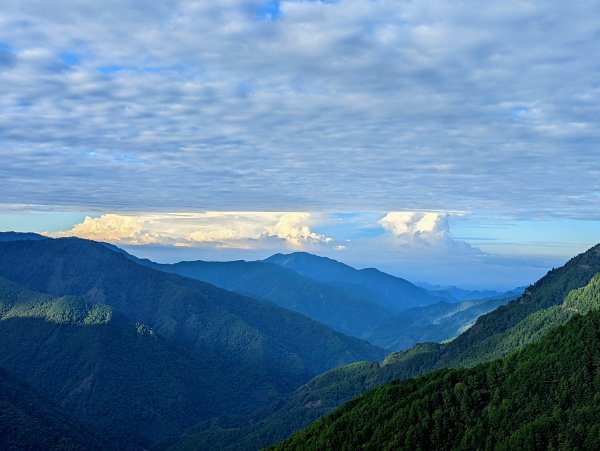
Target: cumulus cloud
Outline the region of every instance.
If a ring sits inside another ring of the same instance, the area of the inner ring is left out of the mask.
[[[428,241],[433,240],[447,239],[449,236],[448,215],[444,213],[426,212],[390,212],[377,222],[387,230],[393,233],[396,238],[410,240],[424,240]]]
[[[96,218],[86,217],[83,222],[74,226],[71,230],[46,234],[53,237],[77,236],[83,238],[120,244],[138,245],[161,244],[181,246],[210,245],[214,247],[259,248],[264,241],[277,240],[281,246],[295,247],[330,242],[332,238],[313,232],[311,228],[312,217],[310,213],[298,212],[204,212],[200,213],[166,213],[147,215],[106,214]]]
[[[155,221],[152,217],[141,217],[111,214],[107,214],[97,218],[86,216],[83,222],[74,226],[71,230],[46,234],[56,238],[61,237],[74,236],[99,241],[105,241],[114,243],[137,244],[149,244],[169,241],[168,237],[155,232],[151,231],[152,226]]]
[[[443,212],[413,212],[404,211],[400,212],[389,212],[382,218],[377,223],[389,233],[383,240],[389,241],[389,236],[393,238],[390,244],[403,247],[404,257],[417,251],[422,259],[422,252],[427,249],[437,255],[445,253],[452,257],[458,257],[464,255],[482,254],[482,251],[461,240],[457,240],[451,235],[449,223],[450,214]]]

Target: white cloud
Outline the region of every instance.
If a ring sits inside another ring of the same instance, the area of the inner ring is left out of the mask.
[[[444,213],[428,212],[390,212],[377,222],[385,229],[391,232],[394,236],[400,240],[411,241],[419,240],[430,241],[436,241],[448,239],[449,235],[448,214]]]
[[[151,231],[153,221],[152,217],[132,216],[112,214],[107,214],[97,218],[86,216],[83,222],[74,226],[71,230],[62,232],[46,233],[47,236],[58,237],[75,236],[92,240],[128,244],[142,244],[165,243],[169,241],[167,237]]]
[[[119,244],[141,245],[148,244],[164,244],[180,246],[210,245],[216,247],[259,248],[264,241],[279,240],[283,246],[302,248],[304,246],[330,242],[331,238],[311,231],[312,214],[304,212],[209,212],[197,213],[165,213],[132,215],[114,214],[106,214],[96,218],[86,217],[83,222],[66,231],[50,233],[46,234],[53,237],[74,236]]]
[[[414,212],[404,211],[400,212],[389,212],[377,222],[389,233],[382,239],[393,246],[402,247],[405,259],[408,254],[416,252],[413,256],[423,257],[422,251],[429,251],[436,255],[447,254],[456,257],[463,255],[482,254],[480,250],[470,245],[464,241],[453,238],[450,231],[449,219],[451,215],[445,212]]]

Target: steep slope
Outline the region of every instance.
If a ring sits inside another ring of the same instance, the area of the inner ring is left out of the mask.
[[[172,264],[160,264],[130,256],[140,263],[166,272],[173,273],[210,283],[225,289],[272,302],[285,308],[301,313],[338,331],[364,339],[380,347],[394,351],[406,349],[419,342],[430,341],[441,342],[455,337],[472,325],[478,317],[508,302],[510,296],[484,300],[475,300],[451,303],[441,302],[420,307],[415,307],[394,314],[362,297],[360,291],[349,285],[320,282],[301,275],[290,269],[264,262],[248,262],[244,261],[218,262],[191,261]],[[372,298],[374,294],[370,293],[365,298]]]
[[[466,370],[441,370],[412,380],[395,382],[376,389],[346,404],[332,414],[274,448],[283,450],[400,449],[600,449],[600,311],[595,311],[585,316],[578,316],[538,342],[503,360],[495,361]]]
[[[393,351],[397,351],[407,349],[420,342],[444,342],[457,336],[473,325],[478,317],[493,310],[509,301],[509,298],[497,298],[493,299],[472,300],[453,303],[443,302],[421,307],[415,307],[404,311],[380,323],[368,333],[361,337],[374,344]]]
[[[102,244],[80,239],[0,242],[0,275],[29,288],[59,296],[66,295],[80,296],[90,305],[101,304],[108,306],[114,314],[122,314],[149,327],[159,336],[178,347],[182,347],[217,373],[225,386],[234,388],[214,391],[213,382],[200,385],[205,392],[214,394],[215,409],[232,407],[232,412],[243,412],[254,409],[295,388],[310,378],[328,369],[358,360],[379,360],[384,353],[366,342],[345,336],[303,316],[266,303],[231,293],[201,282],[151,269],[137,264]],[[48,321],[28,318],[26,323],[14,326],[10,334],[16,336],[27,327],[42,327]],[[77,343],[80,337],[62,338],[56,343]],[[89,373],[77,378],[82,385]],[[237,400],[233,408],[228,401],[232,396]],[[118,352],[116,358],[127,358]],[[208,408],[206,415],[214,411]]]
[[[370,268],[360,270],[328,258],[318,256],[303,252],[297,252],[289,254],[276,254],[266,259],[267,262],[291,269],[303,275],[319,281],[339,284],[352,289],[362,297],[387,309],[396,312],[412,307],[426,305],[438,302],[442,299],[435,296],[408,281],[382,272],[376,269]]]
[[[107,450],[112,449],[110,444],[88,430],[51,402],[41,396],[33,389],[4,370],[0,369],[0,449],[6,450],[29,449],[60,450]]]
[[[365,391],[396,379],[406,379],[438,368],[468,366],[494,358],[505,356],[540,338],[552,328],[567,321],[575,312],[565,301],[565,297],[571,290],[584,287],[600,269],[600,244],[568,261],[563,267],[553,270],[533,285],[519,298],[479,318],[474,326],[449,343],[442,345],[431,343],[421,344],[407,351],[392,353],[381,363],[354,364],[327,372],[310,381],[285,400],[271,406],[249,422],[235,425],[233,431],[237,434],[235,440],[250,449],[271,444],[282,437],[278,431],[285,430],[297,430]],[[232,428],[225,426],[223,431],[214,435],[213,440],[222,440],[225,447],[228,443],[228,436],[232,434]],[[210,431],[206,431],[197,435],[198,442],[203,443]],[[194,437],[188,437],[184,443],[194,443]]]
[[[302,276],[294,271],[277,265],[264,262],[248,262],[244,261],[218,262],[191,261],[167,265],[154,263],[146,260],[141,262],[156,269],[207,282],[227,290],[233,291],[260,299],[264,299],[282,307],[301,313],[338,331],[355,336],[361,336],[389,317],[391,313],[380,306],[358,296],[350,290],[324,283]]]
[[[165,436],[179,433],[199,420],[231,411],[239,401],[235,394],[236,382],[185,350],[168,342],[149,327],[125,317],[108,306],[99,304],[94,305],[73,296],[55,297],[29,291],[0,277],[0,364],[74,415],[81,421],[121,447],[132,449],[140,449]]]

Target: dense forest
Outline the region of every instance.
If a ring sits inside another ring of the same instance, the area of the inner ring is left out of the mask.
[[[389,354],[381,363],[363,362],[331,370],[316,377],[298,389],[290,396],[254,413],[249,417],[238,418],[220,423],[204,430],[194,430],[180,442],[180,449],[209,449],[215,444],[222,449],[254,449],[274,444],[331,412],[345,402],[371,389],[393,381],[406,379],[442,368],[456,368],[473,366],[479,363],[506,356],[541,338],[553,328],[565,322],[577,312],[567,304],[577,291],[567,297],[572,290],[585,287],[600,269],[600,244],[566,262],[564,266],[553,270],[527,289],[524,294],[515,300],[479,318],[474,326],[447,344],[425,343],[406,351]]]
[[[178,435],[199,422],[229,414],[247,414],[294,390],[304,382],[328,369],[359,360],[378,360],[384,357],[384,351],[364,341],[340,334],[317,322],[269,303],[241,296],[204,283],[141,266],[107,245],[78,239],[2,241],[0,248],[0,366],[33,387],[46,399],[67,410],[87,427],[96,431],[116,445],[128,449],[143,449],[162,439]]]
[[[583,316],[577,316],[536,343],[507,358],[476,366],[470,369],[445,369],[405,381],[397,381],[376,389],[346,404],[332,414],[273,448],[278,450],[427,449],[589,449],[600,449],[600,311],[596,310]]]

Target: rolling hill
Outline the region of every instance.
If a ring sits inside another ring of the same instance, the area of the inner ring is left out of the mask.
[[[259,299],[263,299],[290,310],[301,313],[338,331],[353,336],[360,337],[391,316],[391,312],[343,287],[317,281],[301,275],[290,269],[266,262],[248,262],[244,261],[218,262],[191,261],[172,264],[159,264],[142,259],[142,263],[157,269],[207,282],[222,288]]]
[[[301,313],[338,331],[364,339],[378,346],[393,351],[406,349],[421,341],[444,341],[455,337],[472,325],[478,317],[507,302],[511,296],[451,303],[444,302],[409,308],[399,313],[382,307],[386,303],[371,291],[353,285],[336,282],[321,282],[299,274],[295,271],[278,265],[260,261],[254,262],[238,261],[222,262],[189,261],[172,264],[160,264],[145,260],[136,260],[143,264],[166,272],[173,273],[210,283],[222,288],[259,299],[263,299],[285,308]],[[340,265],[351,273],[357,271],[340,263],[332,262],[333,267]],[[320,259],[312,254],[310,258]]]

